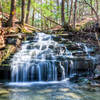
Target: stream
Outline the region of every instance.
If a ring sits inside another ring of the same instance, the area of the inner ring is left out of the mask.
[[[36,35],[35,36],[27,37],[26,41],[23,41],[23,42],[20,49],[14,54],[11,60],[11,78],[10,82],[6,82],[2,84],[0,84],[0,100],[99,100],[100,96],[99,94],[100,92],[100,88],[90,86],[89,83],[90,83],[89,78],[93,76],[94,74],[94,70],[97,63],[97,60],[96,47],[88,44],[78,42],[66,41],[66,39],[59,37],[55,35],[50,35],[43,33],[36,33]]]

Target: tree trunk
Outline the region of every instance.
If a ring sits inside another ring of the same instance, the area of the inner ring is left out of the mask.
[[[90,5],[93,6],[93,0],[90,0]],[[91,14],[93,17],[93,10],[91,8]]]
[[[24,25],[25,21],[25,0],[22,0],[22,11],[21,20],[21,24]]]
[[[98,4],[99,4],[98,0],[96,0],[96,10],[98,15],[99,8]]]
[[[2,5],[0,0],[0,12],[2,12]]]
[[[31,0],[28,0],[27,12],[26,17],[26,23],[30,22],[29,21],[29,15],[31,3]]]
[[[69,16],[69,0],[67,0],[67,16]]]
[[[73,23],[73,27],[75,28],[76,23],[76,19],[77,7],[77,0],[75,0],[74,5],[74,10]]]
[[[14,20],[16,13],[16,0],[11,0],[11,7],[9,20],[8,22],[10,27],[13,27],[14,25]]]
[[[43,16],[42,18],[43,11],[42,13],[42,7],[41,9],[41,30],[43,30],[43,18],[42,20]],[[42,0],[41,0],[41,6],[43,2]]]
[[[59,0],[55,1],[57,2],[57,16],[58,16],[60,8]],[[58,23],[60,23],[59,18],[57,20]]]
[[[62,0],[61,5],[61,20],[63,27],[65,23],[65,0]]]
[[[32,21],[32,26],[36,25],[34,24],[35,16],[35,10],[33,9]]]
[[[73,13],[73,0],[71,0],[70,12],[68,24],[69,23],[70,25],[72,17]]]

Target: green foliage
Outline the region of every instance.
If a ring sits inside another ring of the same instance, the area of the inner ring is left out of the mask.
[[[10,0],[1,0],[2,5],[3,9],[2,8],[3,12],[10,13],[10,6],[11,4]]]
[[[31,0],[31,6],[29,19],[29,23],[30,25],[33,21],[32,22],[33,18],[32,20],[33,12],[33,8],[35,13],[34,16],[34,23],[36,23],[36,25],[43,23],[43,20],[44,22],[45,24],[45,21],[44,20],[48,20],[46,18],[50,19],[58,23],[58,21],[61,25],[61,2],[60,0],[59,4],[57,4],[57,0]],[[91,7],[90,7],[86,4],[85,4],[84,0],[76,0],[78,1],[77,3],[76,22],[77,20],[79,21],[81,21],[79,20],[83,18],[83,16],[90,16],[94,17],[91,14]],[[11,0],[1,0],[1,1],[3,8],[3,12],[7,13],[9,14],[10,12]],[[65,21],[68,22],[70,17],[71,3],[72,2],[69,2],[69,5],[67,5],[67,0],[65,0]],[[21,17],[21,6],[22,0],[16,0],[16,16],[19,20]],[[96,6],[96,0],[86,0],[87,3],[92,4],[93,7],[97,9]],[[27,10],[28,0],[25,0],[25,15],[27,14]],[[51,24],[53,25],[49,25],[47,26],[52,26],[55,24],[52,22],[50,23],[50,21],[47,23]],[[71,21],[71,25],[73,22],[73,16],[75,15],[72,15]],[[75,0],[73,0],[73,10],[74,12],[74,6]],[[71,13],[74,14],[73,12]],[[72,1],[70,0],[68,1]]]

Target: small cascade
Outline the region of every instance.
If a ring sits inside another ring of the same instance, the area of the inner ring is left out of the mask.
[[[89,58],[91,57],[89,52],[90,50],[84,43],[84,49]]]
[[[12,82],[26,82],[33,81],[31,82],[40,81],[57,81],[62,80],[71,76],[71,75],[83,73],[82,72],[84,68],[84,72],[86,72],[88,67],[89,69],[90,67],[88,63],[91,63],[89,62],[83,58],[81,59],[79,58],[75,59],[72,53],[64,44],[60,44],[60,43],[54,40],[53,39],[54,36],[53,35],[49,35],[42,33],[37,33],[37,34],[31,42],[29,40],[24,42],[23,43],[21,48],[13,57],[11,61],[11,78]],[[88,47],[84,46],[86,52],[88,56],[90,56],[88,53]]]
[[[60,61],[60,66],[62,70],[62,79],[65,79],[65,70]]]

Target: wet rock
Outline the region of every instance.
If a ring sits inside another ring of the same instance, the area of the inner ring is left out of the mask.
[[[32,35],[27,35],[26,40],[30,41],[30,42],[34,40],[34,36]]]
[[[78,75],[74,75],[70,77],[70,81],[72,82],[76,82],[74,83],[78,82],[79,76]]]
[[[9,44],[15,45],[17,40],[17,38],[13,38],[9,37],[6,39],[6,43]]]
[[[68,43],[66,44],[70,43],[70,40],[68,39],[64,39],[63,41],[62,39],[60,43],[63,44]]]
[[[96,64],[99,65],[100,65],[100,55],[96,55]]]
[[[47,48],[45,44],[44,46],[42,46],[41,50],[45,50]]]
[[[39,49],[40,49],[40,46],[39,45],[35,45],[34,48]]]
[[[10,73],[11,75],[10,71],[10,67],[7,67],[3,66],[5,67],[0,66],[0,79],[4,80],[4,79],[8,80],[6,79],[10,79]]]
[[[49,45],[50,50],[51,49],[54,49],[54,46],[53,45]]]
[[[34,46],[33,45],[29,45],[28,44],[27,49],[29,49],[29,50],[34,48]]]
[[[56,41],[61,41],[61,37],[59,36],[52,36],[53,40]]]
[[[76,44],[72,44],[68,46],[67,45],[68,50],[82,50],[82,47]]]
[[[75,51],[77,52],[73,52],[72,55],[77,56],[86,56],[86,53],[82,51]]]
[[[94,70],[95,74],[95,79],[99,79],[100,81],[100,65],[97,65],[95,71]]]

